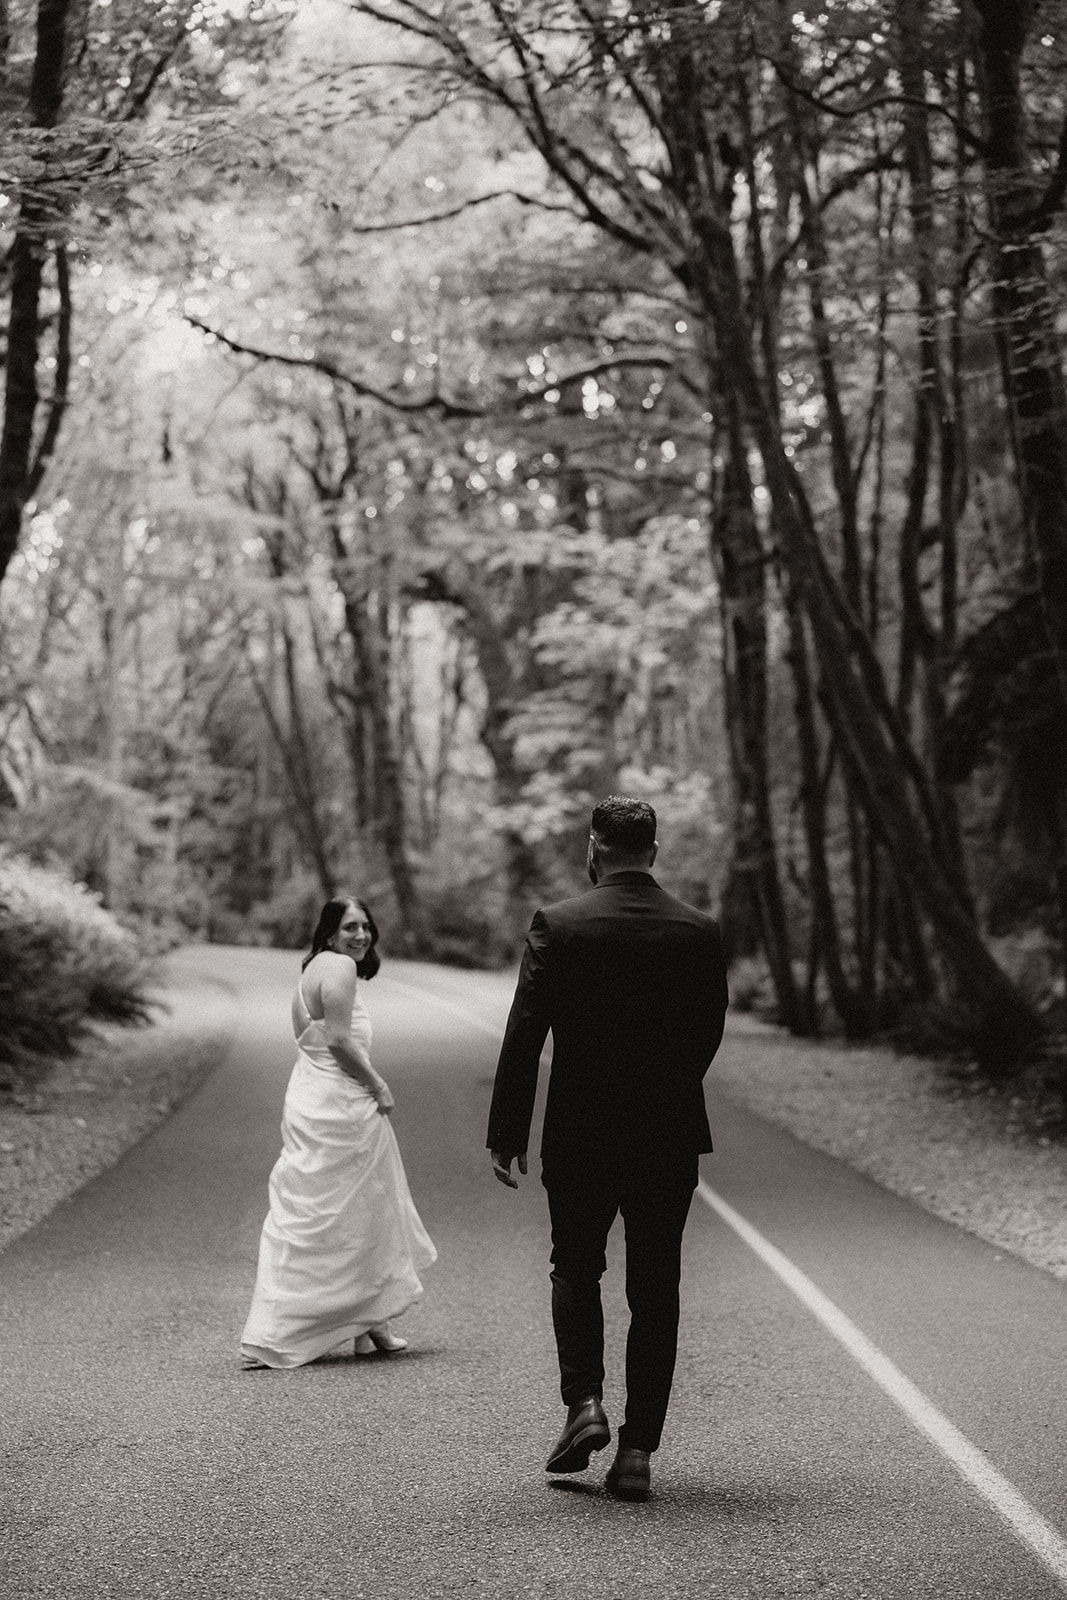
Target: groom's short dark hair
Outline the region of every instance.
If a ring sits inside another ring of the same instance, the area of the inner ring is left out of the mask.
[[[651,852],[656,842],[657,822],[655,810],[646,802],[619,795],[611,795],[597,803],[592,812],[591,830],[601,847],[623,854],[639,855]]]

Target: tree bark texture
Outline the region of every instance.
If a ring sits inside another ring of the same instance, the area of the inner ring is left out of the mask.
[[[753,513],[752,485],[746,461],[744,440],[734,396],[717,385],[714,405],[724,407],[728,419],[719,436],[724,468],[713,517],[711,551],[718,579],[723,630],[725,706],[735,793],[734,816],[733,874],[746,888],[757,913],[762,945],[770,968],[781,1022],[795,1032],[810,1031],[792,970],[792,951],[773,824],[767,740],[767,660],[765,556]]]
[[[505,807],[519,802],[528,775],[517,761],[516,742],[510,725],[528,687],[514,666],[506,644],[506,632],[471,573],[435,568],[423,574],[419,592],[427,598],[457,607],[463,628],[473,645],[486,697],[486,707],[480,735],[492,762],[497,803]],[[518,908],[523,932],[527,923],[529,907],[540,900],[545,884],[537,847],[516,828],[504,827],[503,840],[509,898]]]
[[[1011,6],[995,0],[973,0],[980,20],[977,36],[978,74],[985,118],[986,189],[993,236],[994,308],[1003,351],[1006,395],[1010,407],[1027,546],[1022,562],[1024,588],[1036,589],[1042,626],[1036,638],[1016,635],[1011,657],[1003,662],[999,678],[1009,680],[1024,655],[1024,674],[1045,680],[1054,695],[1044,692],[1046,741],[1055,743],[1059,759],[1032,747],[1025,757],[1035,783],[1034,812],[1044,819],[1046,837],[1055,857],[1054,875],[1061,912],[1061,938],[1067,966],[1067,905],[1061,843],[1067,836],[1067,762],[1062,751],[1067,721],[1067,403],[1062,346],[1040,233],[1047,220],[1039,197],[1042,185],[1034,171],[1028,149],[1026,109],[1021,86],[1021,60],[1031,30],[1039,23],[1037,0],[1016,0]],[[1025,662],[1026,654],[1040,658],[1033,665]]]
[[[989,1065],[1006,1065],[1031,1045],[1037,1030],[1034,1015],[987,949],[945,860],[936,829],[932,832],[930,794],[908,795],[923,782],[913,755],[909,771],[902,770],[899,730],[887,729],[883,715],[889,704],[884,693],[872,700],[870,682],[878,677],[877,662],[867,657],[858,668],[854,656],[861,626],[829,571],[804,499],[770,413],[747,343],[740,287],[728,229],[715,223],[705,233],[708,250],[707,309],[717,324],[726,366],[739,385],[752,431],[764,461],[784,558],[807,616],[837,737],[851,752],[850,769],[862,778],[861,801],[870,824],[929,920],[958,993],[976,1020],[980,1051]]]
[[[785,450],[775,404],[757,365],[729,213],[715,182],[715,147],[705,122],[706,107],[715,103],[714,75],[700,54],[707,45],[689,25],[680,28],[671,54],[657,49],[661,116],[679,194],[693,228],[689,272],[715,334],[722,374],[732,386],[763,464],[782,556],[795,595],[807,618],[834,734],[848,756],[847,769],[859,782],[858,798],[870,826],[928,918],[956,993],[973,1020],[979,1052],[990,1066],[1003,1067],[1026,1051],[1038,1031],[1035,1017],[986,947],[950,866],[932,786],[891,705],[873,645],[854,606],[830,568],[801,483]]]
[[[1046,648],[1050,650],[1063,701],[1067,706],[1067,403],[1060,342],[1042,249],[1031,220],[1038,192],[1027,149],[1025,110],[1020,83],[1020,59],[1037,12],[1036,0],[974,0],[981,20],[978,36],[980,78],[986,121],[985,143],[988,203],[994,232],[994,306],[1008,352],[1007,397],[1015,418],[1021,495],[1046,630]]]
[[[391,690],[387,660],[388,649],[371,594],[354,580],[341,529],[335,525],[331,531],[334,556],[334,576],[342,595],[345,627],[353,651],[353,667],[367,715],[367,726],[373,761],[375,809],[368,822],[382,846],[394,893],[400,925],[399,934],[403,948],[417,948],[420,922],[417,896],[408,851],[402,763],[391,721]]]
[[[33,491],[34,431],[40,397],[37,374],[40,355],[40,311],[45,261],[50,251],[49,238],[57,219],[42,197],[28,194],[22,200],[10,253],[10,281],[3,427],[0,433],[0,582],[18,547],[25,503]],[[40,129],[53,128],[61,116],[69,29],[75,0],[40,0],[37,13],[37,39],[27,107],[28,122]],[[53,413],[57,430],[61,410]],[[69,331],[69,291],[67,298]]]

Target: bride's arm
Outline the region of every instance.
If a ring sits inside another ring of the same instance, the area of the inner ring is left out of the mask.
[[[363,1045],[352,1037],[351,1020],[357,977],[354,963],[347,957],[339,956],[330,961],[321,981],[320,992],[323,1008],[324,1033],[327,1045],[342,1071],[373,1093],[383,1111],[392,1109],[393,1099],[385,1081],[372,1065],[369,1054]]]

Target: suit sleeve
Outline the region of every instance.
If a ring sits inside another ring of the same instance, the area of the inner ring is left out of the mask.
[[[724,1031],[726,1013],[729,1003],[726,962],[723,951],[720,931],[716,923],[713,929],[713,934],[702,1053],[705,1058],[705,1072],[720,1046]]]
[[[527,1150],[536,1092],[540,1057],[551,1023],[550,995],[549,926],[542,912],[536,912],[528,932],[516,988],[505,1031],[497,1067],[489,1121],[487,1145],[491,1149],[517,1155]]]

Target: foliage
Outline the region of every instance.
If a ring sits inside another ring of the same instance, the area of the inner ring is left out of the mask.
[[[774,1020],[774,992],[772,976],[765,961],[757,957],[740,957],[731,964],[729,971],[730,1006],[736,1012],[755,1015],[765,1020]]]
[[[438,890],[428,889],[425,896],[427,936],[424,952],[426,959],[459,968],[496,969],[508,964],[516,952],[511,914],[496,882],[453,882]]]
[[[740,982],[792,1028],[868,1034],[922,1008],[952,1017],[992,1060],[1019,1056],[1062,979],[1067,923],[1062,551],[1067,515],[1062,419],[1065,4],[1023,9],[1012,39],[993,0],[655,5],[539,0],[516,9],[478,0],[315,0],[304,7],[165,7],[139,31],[125,3],[93,40],[55,130],[9,127],[11,198],[30,207],[67,162],[53,233],[69,250],[67,411],[0,594],[0,834],[42,860],[55,850],[116,909],[200,937],[302,944],[309,908],[336,885],[367,893],[397,949],[494,962],[514,953],[533,904],[579,887],[588,804],[610,788],[646,793],[661,813],[661,878],[699,904],[722,905],[731,945],[752,964]],[[55,259],[43,278],[38,371],[46,399],[64,313]],[[136,117],[125,116],[168,34],[175,44]],[[999,936],[1039,939],[1042,959],[1019,966]],[[81,172],[92,140],[109,152],[100,173]]]
[[[50,1059],[72,1053],[92,1022],[135,1024],[147,1021],[150,1015],[145,960],[134,936],[118,924],[93,895],[58,872],[45,869],[5,852],[0,855],[0,1066],[4,1087],[28,1088],[46,1072]]]

